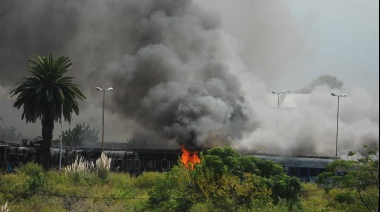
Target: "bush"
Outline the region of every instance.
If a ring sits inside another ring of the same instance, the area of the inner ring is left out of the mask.
[[[162,180],[164,177],[165,176],[161,173],[155,172],[144,172],[142,175],[137,177],[135,181],[135,186],[140,189],[149,189],[155,186],[156,185],[158,180]]]
[[[35,176],[41,173],[44,173],[43,167],[39,164],[38,164],[31,162],[20,167],[17,171],[17,172],[25,174],[29,176]]]
[[[339,203],[343,203],[350,204],[354,203],[354,199],[355,201],[353,194],[346,192],[342,193],[338,193],[334,196],[334,200]]]

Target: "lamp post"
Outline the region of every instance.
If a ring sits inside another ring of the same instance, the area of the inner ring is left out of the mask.
[[[60,145],[60,149],[59,152],[60,156],[59,161],[59,170],[61,173],[62,157],[62,148],[63,134],[62,130],[63,114],[63,103],[61,106],[61,116],[60,120],[61,128]]]
[[[337,123],[336,138],[336,152],[335,157],[336,161],[338,159],[337,155],[338,145],[338,128],[339,112],[339,101],[340,97],[345,97],[348,95],[344,93],[345,94],[340,94],[340,95],[333,93],[331,93],[331,96],[334,96],[338,98],[337,114]]]
[[[277,127],[278,125],[278,118],[279,114],[278,116],[279,112],[279,98],[280,94],[282,94],[286,93],[286,90],[284,90],[279,92],[275,91],[272,91],[273,94],[277,94],[278,96],[277,106],[278,106],[277,121]]]
[[[102,91],[103,91],[103,104],[102,119],[102,133],[101,148],[102,153],[104,149],[104,112],[105,96],[105,91],[109,91],[113,89],[112,87],[105,89],[99,88],[101,87],[96,87],[97,90]]]

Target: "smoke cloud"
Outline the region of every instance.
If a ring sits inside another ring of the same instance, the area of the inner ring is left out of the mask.
[[[276,50],[258,44],[264,39],[266,43],[271,30],[258,30],[257,39],[249,41],[261,47],[252,55],[257,55],[254,65],[243,62],[239,45],[234,38],[223,30],[223,24],[219,14],[203,9],[199,3],[190,0],[90,1],[71,1],[57,2],[45,0],[36,0],[25,2],[1,0],[0,15],[0,46],[0,88],[1,102],[0,115],[3,119],[1,125],[14,126],[25,135],[40,135],[40,125],[22,125],[20,119],[20,112],[12,108],[12,101],[8,93],[26,72],[25,64],[28,59],[51,52],[56,56],[66,55],[71,58],[74,68],[72,72],[76,82],[88,98],[80,104],[80,115],[72,120],[76,123],[88,123],[97,129],[101,129],[101,117],[102,95],[95,87],[113,87],[114,90],[105,92],[105,140],[122,142],[134,135],[147,135],[156,137],[163,141],[162,147],[173,141],[180,145],[198,148],[230,145],[242,150],[282,154],[298,153],[334,155],[336,120],[336,99],[329,96],[330,90],[322,87],[310,95],[307,101],[301,102],[296,109],[276,110],[268,102],[266,80],[276,75],[267,71],[273,64],[266,67],[260,58],[265,56],[258,53],[264,49],[267,55]],[[359,147],[363,144],[374,145],[379,140],[378,125],[378,99],[361,88],[352,88],[347,98],[341,100],[340,128],[339,141],[344,150]],[[64,128],[75,126],[66,122]],[[57,125],[54,134],[60,135]],[[283,19],[294,27],[290,19]],[[298,61],[298,53],[292,56]],[[276,127],[277,116],[280,123]],[[282,7],[275,7],[281,12]],[[281,13],[288,17],[289,13]],[[290,59],[288,54],[284,60]]]

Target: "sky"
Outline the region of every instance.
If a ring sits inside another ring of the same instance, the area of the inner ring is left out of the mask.
[[[305,84],[321,75],[326,74],[335,76],[349,87],[359,86],[367,89],[371,92],[378,94],[379,82],[379,1],[373,0],[358,1],[354,0],[295,0],[269,1],[261,0],[255,1],[243,0],[239,1],[217,0],[198,0],[197,2],[210,10],[215,11],[221,15],[223,28],[237,39],[239,50],[246,63],[254,67],[266,69],[270,74],[261,75],[266,81],[268,86],[278,90],[289,89],[298,89],[300,85]],[[262,40],[259,46],[250,44],[256,39]]]
[[[236,2],[225,0],[114,0],[110,1],[94,0],[56,2],[45,0],[22,1],[0,0],[0,114],[2,127],[14,127],[28,139],[36,137],[41,131],[41,123],[27,124],[21,118],[22,111],[12,107],[16,97],[11,97],[9,93],[20,79],[27,74],[26,65],[28,59],[51,52],[55,55],[65,55],[71,58],[74,67],[70,74],[88,99],[80,103],[80,116],[74,116],[72,122],[62,124],[63,131],[74,127],[76,123],[86,123],[96,129],[101,129],[102,94],[95,87],[114,87],[112,91],[106,92],[105,113],[105,141],[123,142],[136,135],[150,136],[166,142],[195,147],[210,147],[228,145],[243,150],[274,153],[334,155],[336,126],[337,100],[330,96],[330,92],[347,93],[347,97],[341,99],[340,118],[340,154],[352,149],[356,150],[365,144],[378,148],[379,134],[379,2],[374,0],[306,0],[240,0]],[[297,108],[275,108],[271,103],[275,97],[270,91],[290,90],[294,91],[307,86],[313,79],[325,74],[337,77],[345,85],[338,90],[323,86],[315,88],[308,97],[289,94],[281,95],[281,99],[292,98]],[[58,138],[61,131],[60,124],[56,123],[52,138]]]

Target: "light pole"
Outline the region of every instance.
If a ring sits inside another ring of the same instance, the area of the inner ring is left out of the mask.
[[[279,114],[278,116],[279,112],[279,98],[280,94],[285,94],[286,92],[286,90],[284,90],[279,92],[275,91],[272,91],[273,94],[277,94],[278,96],[277,106],[278,106],[277,121],[277,128],[278,126],[278,118]]]
[[[60,153],[59,164],[59,170],[61,173],[62,157],[62,148],[63,134],[62,130],[63,114],[63,102],[61,105],[61,119],[60,117],[61,121],[60,119],[61,125],[61,129],[60,144],[60,148],[59,155]]]
[[[109,91],[113,89],[112,87],[105,89],[99,88],[101,87],[96,87],[97,90],[102,91],[103,91],[103,104],[102,119],[102,134],[101,149],[102,153],[104,149],[104,112],[105,96],[105,91]]]
[[[339,112],[339,101],[340,97],[345,97],[348,95],[344,93],[345,94],[340,94],[340,95],[333,93],[330,94],[333,96],[339,97],[338,98],[337,114],[337,123],[336,138],[336,152],[335,157],[336,161],[338,159],[337,155],[338,145],[338,128]]]

